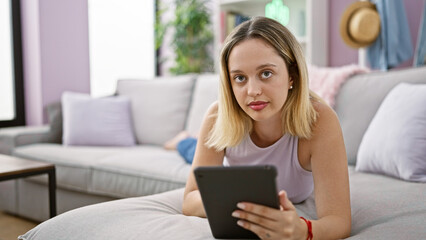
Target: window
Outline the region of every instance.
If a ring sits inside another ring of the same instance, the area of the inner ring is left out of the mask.
[[[118,79],[149,79],[155,76],[155,57],[154,34],[155,4],[154,0],[88,0],[89,26],[90,66],[91,95],[95,97],[105,96],[114,94],[116,87],[116,83]]]
[[[21,36],[20,21],[20,8],[19,1],[13,0],[8,1],[0,1],[0,127],[16,126],[25,124],[24,109],[23,77],[22,64]]]

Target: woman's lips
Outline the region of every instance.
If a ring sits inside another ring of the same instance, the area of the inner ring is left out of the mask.
[[[248,103],[250,104],[248,106],[252,109],[256,111],[259,111],[265,108],[268,104],[268,102],[259,101],[255,101],[255,102]]]

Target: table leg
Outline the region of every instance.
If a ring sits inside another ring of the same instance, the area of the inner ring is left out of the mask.
[[[49,185],[49,198],[50,214],[50,218],[52,218],[56,216],[56,179],[55,168],[54,168],[48,173],[49,181],[48,179]]]

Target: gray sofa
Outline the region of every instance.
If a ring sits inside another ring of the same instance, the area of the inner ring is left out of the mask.
[[[184,184],[189,168],[175,152],[165,151],[158,145],[141,144],[133,149],[84,147],[64,147],[59,144],[33,144],[14,147],[12,155],[57,163],[58,185],[58,209],[60,213],[80,206],[118,198],[127,198],[88,206],[70,211],[44,222],[20,237],[20,239],[213,239],[206,219],[181,215],[181,208]],[[410,182],[382,175],[355,171],[357,152],[365,131],[387,93],[400,82],[426,84],[426,67],[386,72],[377,72],[353,76],[343,85],[336,99],[335,110],[341,122],[348,157],[351,195],[352,221],[352,231],[350,239],[420,239],[426,237],[426,184]],[[0,185],[1,208],[25,216],[37,219],[46,219],[48,214],[47,202],[47,189],[43,179],[19,180]],[[196,76],[195,84],[189,98],[184,120],[180,129],[187,129],[194,132],[198,129],[202,113],[215,96],[217,76],[213,75],[207,76]],[[296,207],[300,215],[312,219],[316,218],[314,195]]]
[[[122,198],[149,195],[183,187],[191,167],[179,155],[176,151],[164,150],[162,144],[184,129],[195,135],[200,126],[204,113],[210,104],[217,99],[217,75],[209,74],[197,75],[189,75],[152,80],[119,80],[117,87],[117,94],[130,97],[132,105],[132,114],[137,145],[132,147],[65,146],[61,144],[61,119],[58,108],[60,104],[53,104],[48,111],[52,126],[5,128],[0,130],[0,153],[13,155],[18,157],[40,161],[54,163],[56,167],[57,191],[57,210],[58,214],[87,205]],[[46,186],[47,176],[40,176],[17,181],[0,182],[0,208],[8,212],[38,221],[43,221],[49,218],[48,194]],[[152,104],[153,98],[157,100]]]

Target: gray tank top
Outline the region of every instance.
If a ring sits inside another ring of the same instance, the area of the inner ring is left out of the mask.
[[[290,200],[294,203],[300,203],[309,197],[313,190],[314,186],[312,172],[306,170],[302,168],[298,160],[298,156],[297,152],[298,148],[298,137],[286,134],[272,145],[264,148],[259,147],[252,142],[250,136],[247,136],[238,146],[226,148],[223,165],[226,166],[251,165],[274,165],[277,169],[278,173],[277,178],[277,185],[278,191],[282,190],[286,191]]]

